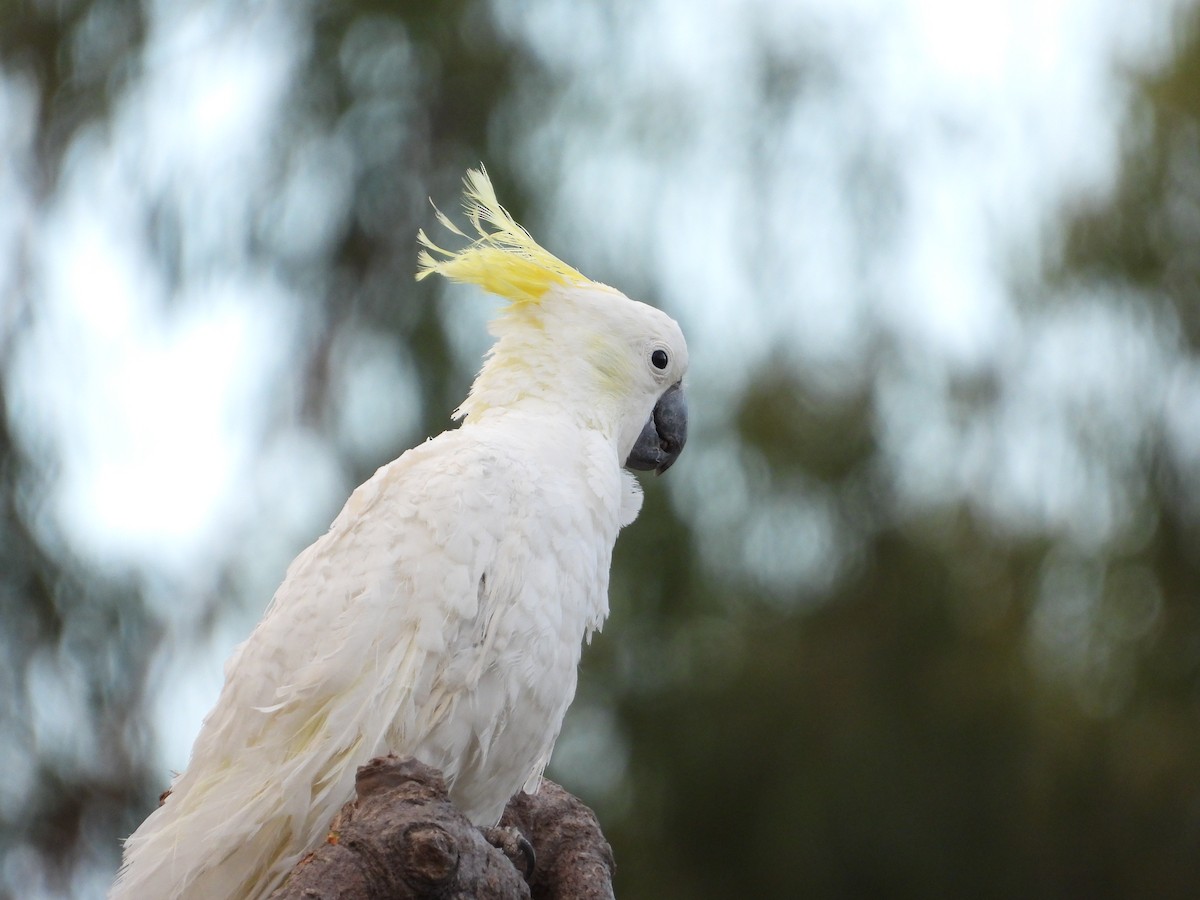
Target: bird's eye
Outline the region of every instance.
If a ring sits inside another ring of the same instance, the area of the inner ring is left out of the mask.
[[[655,349],[650,358],[652,363],[657,369],[662,370],[667,368],[669,360],[668,354],[663,349]]]

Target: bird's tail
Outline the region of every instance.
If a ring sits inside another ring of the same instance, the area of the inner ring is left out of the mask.
[[[327,817],[313,807],[312,781],[302,786],[279,781],[244,758],[240,763],[229,761],[210,774],[184,773],[164,801],[126,842],[123,865],[108,900],[249,900],[270,894],[328,825]]]

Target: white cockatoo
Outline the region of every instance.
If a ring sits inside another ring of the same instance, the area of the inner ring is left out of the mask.
[[[122,900],[248,900],[272,893],[299,859],[323,840],[332,817],[353,795],[356,768],[377,754],[412,755],[444,772],[453,800],[475,824],[494,826],[512,794],[536,790],[576,687],[581,645],[605,621],[611,555],[618,530],[637,517],[642,493],[629,468],[664,472],[684,446],[687,419],[682,384],[689,358],[682,331],[669,316],[582,275],[539,246],[502,208],[483,169],[466,174],[465,205],[477,236],[460,252],[444,251],[420,231],[419,279],[433,273],[482,287],[508,301],[490,323],[495,342],[457,415],[462,425],[409,450],[356,489],[328,531],[292,562],[263,619],[226,664],[224,688],[195,741],[189,765],[160,805],[126,842],[123,866],[110,896]],[[439,212],[439,221],[460,236],[467,236]]]

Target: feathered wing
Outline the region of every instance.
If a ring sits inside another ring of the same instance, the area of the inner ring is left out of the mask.
[[[478,237],[463,251],[444,251],[421,233],[420,278],[433,273],[481,286],[510,300],[494,327],[498,339],[460,412],[466,424],[404,454],[355,491],[329,531],[293,562],[264,619],[228,663],[224,688],[195,745],[191,762],[164,802],[130,838],[113,899],[174,898],[249,900],[268,894],[322,837],[332,816],[352,795],[356,767],[382,751],[413,755],[444,771],[454,802],[477,824],[495,824],[509,796],[521,787],[535,788],[574,692],[581,643],[606,616],[609,564],[617,530],[637,516],[641,496],[620,463],[654,403],[642,376],[633,377],[626,340],[596,340],[613,325],[640,348],[646,308],[628,304],[629,321],[598,312],[597,291],[607,303],[632,304],[622,294],[592,282],[544,250],[501,208],[484,172],[468,174],[468,213]],[[541,336],[547,304],[558,304],[559,343],[517,340],[521,328]],[[592,366],[558,366],[561,351]]]
[[[469,710],[455,709],[462,694],[489,690],[480,652],[496,608],[522,604],[498,593],[521,590],[523,561],[508,557],[489,585],[486,575],[500,547],[512,530],[513,500],[495,486],[521,482],[484,469],[500,464],[457,431],[409,451],[356,490],[328,532],[294,560],[264,619],[226,665],[226,684],[198,739],[187,771],[176,780],[167,799],[130,838],[113,898],[247,898],[265,895],[278,884],[302,854],[323,838],[330,819],[352,794],[356,767],[381,752],[413,753],[444,769],[452,784],[462,768],[489,751],[489,734],[480,735]],[[552,719],[557,710],[535,709],[536,716]],[[497,718],[494,710],[480,710],[475,719]],[[544,750],[537,748],[529,755],[526,771]]]

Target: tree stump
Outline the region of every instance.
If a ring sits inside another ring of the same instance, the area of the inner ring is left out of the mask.
[[[611,878],[614,867],[611,851],[591,810],[555,783],[544,779],[536,795],[520,793],[510,802],[498,828],[477,829],[450,801],[440,772],[413,759],[390,756],[373,759],[357,771],[355,799],[346,804],[334,820],[325,843],[298,863],[285,883],[272,896],[272,900],[416,900],[420,898],[506,900],[609,900],[613,897]]]

